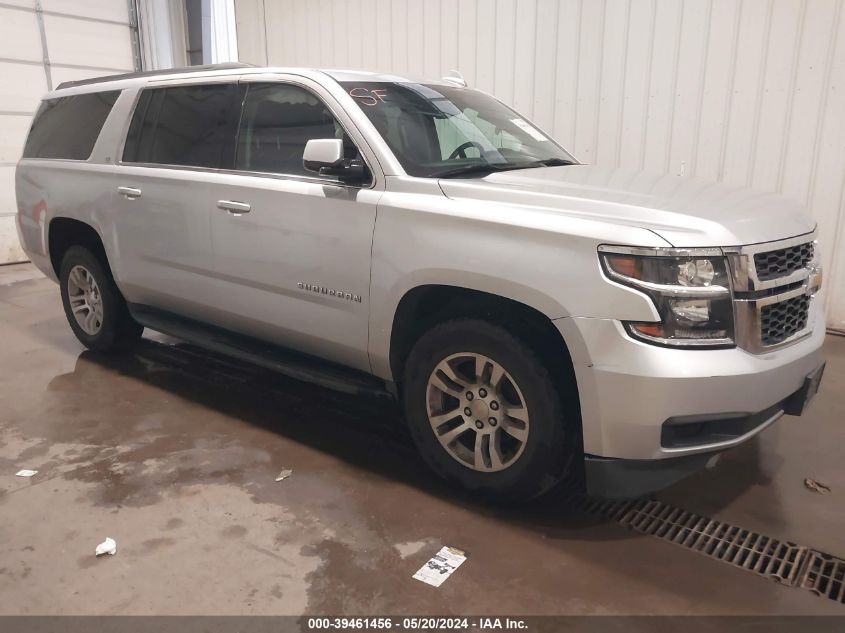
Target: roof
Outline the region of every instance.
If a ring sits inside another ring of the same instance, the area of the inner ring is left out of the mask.
[[[110,75],[79,80],[62,82],[56,88],[56,90],[107,82],[138,78],[195,73],[217,70],[222,70],[252,68],[256,67],[251,64],[235,62],[231,63],[226,63],[173,68],[160,70],[142,71]]]
[[[392,74],[355,70],[333,69],[319,69],[339,82],[354,81],[385,82],[410,83],[439,84],[449,84],[442,79],[435,79],[415,77],[410,77]]]
[[[262,67],[251,64],[234,62],[228,63],[183,67],[159,70],[143,71],[111,75],[80,80],[63,82],[54,89],[60,90],[98,84],[135,79],[166,77],[172,75],[189,75],[205,73],[212,71],[229,71],[233,74],[239,74],[245,71],[254,72],[280,72],[293,73],[306,71],[310,73],[321,72],[338,81],[398,82],[407,83],[448,84],[447,81],[416,78],[412,78],[391,74],[354,70],[276,67]]]

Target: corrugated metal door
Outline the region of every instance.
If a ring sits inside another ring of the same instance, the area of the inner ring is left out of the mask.
[[[845,329],[845,258],[839,254],[845,239],[845,19],[842,0],[322,0],[237,0],[236,7],[241,61],[263,64],[358,68],[439,77],[457,67],[473,86],[497,95],[553,134],[582,161],[683,174],[779,192],[806,202],[818,221],[826,260],[829,326]]]
[[[1,0],[0,5],[0,147],[0,264],[24,260],[15,229],[14,167],[20,156],[31,119],[43,94],[64,81],[135,70],[136,66],[133,41],[138,32],[130,18],[129,3],[125,0]]]

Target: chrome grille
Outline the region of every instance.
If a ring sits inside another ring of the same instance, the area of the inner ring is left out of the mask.
[[[722,249],[728,258],[734,298],[735,318],[735,339],[738,346],[754,354],[765,353],[793,343],[812,332],[811,314],[812,299],[821,282],[821,272],[817,264],[815,233],[778,241]]]
[[[812,241],[784,248],[754,254],[754,262],[758,279],[763,282],[786,276],[805,267],[812,261],[814,254],[814,246]]]
[[[807,327],[810,298],[806,295],[800,295],[790,299],[761,307],[761,341],[764,346],[769,346],[779,344]]]

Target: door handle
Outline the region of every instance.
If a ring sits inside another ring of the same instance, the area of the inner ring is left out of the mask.
[[[131,200],[140,197],[142,193],[140,189],[130,187],[121,186],[117,187],[117,191],[126,198]]]
[[[251,205],[249,204],[235,201],[225,200],[218,200],[217,207],[223,210],[226,210],[230,213],[238,215],[251,212]]]

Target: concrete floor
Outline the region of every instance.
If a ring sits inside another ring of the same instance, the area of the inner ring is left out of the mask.
[[[393,407],[340,395],[213,356],[151,333],[135,355],[110,360],[83,350],[66,324],[57,287],[25,264],[0,269],[0,614],[592,614],[845,614],[845,606],[762,578],[676,546],[566,509],[553,498],[522,508],[490,509],[452,493],[431,476],[415,453]],[[715,470],[703,473],[658,496],[686,509],[841,556],[845,554],[844,460],[845,430],[845,339],[828,337],[828,370],[818,399],[803,418],[785,418],[750,443],[729,453]],[[411,579],[411,575],[444,544],[467,550],[469,559],[439,590]],[[117,556],[94,558],[94,547],[108,535],[118,542]],[[833,488],[829,496],[808,491],[802,483],[811,476]],[[13,476],[20,467],[39,470],[31,480]],[[278,483],[273,480],[282,468],[293,468],[293,477]]]

